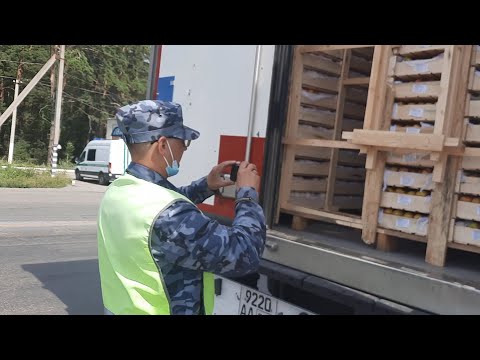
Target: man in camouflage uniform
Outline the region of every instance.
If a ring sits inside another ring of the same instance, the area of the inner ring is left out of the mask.
[[[235,217],[231,227],[224,226],[206,216],[195,206],[211,196],[222,187],[235,184],[223,178],[223,172],[236,161],[224,162],[214,167],[208,175],[194,182],[189,186],[177,188],[166,179],[178,172],[181,158],[191,141],[199,137],[199,132],[183,125],[181,106],[170,102],[145,100],[135,104],[122,107],[116,115],[117,122],[132,155],[132,162],[125,172],[134,177],[173,191],[186,197],[191,201],[178,199],[160,211],[150,230],[150,252],[163,279],[170,308],[170,314],[204,314],[202,276],[206,272],[233,277],[238,277],[255,272],[258,268],[266,237],[266,230],[264,214],[258,202],[259,177],[254,164],[242,161],[237,175]],[[119,221],[101,207],[99,214],[99,243],[102,247],[102,254],[99,258],[103,295],[109,286],[107,276],[102,277],[102,266],[118,254],[106,251],[103,246],[114,242],[121,243],[122,238],[106,238],[103,230],[110,226],[114,226]],[[108,207],[124,206],[123,204],[110,201]],[[115,183],[106,191],[106,196]],[[106,307],[106,314],[110,312]]]

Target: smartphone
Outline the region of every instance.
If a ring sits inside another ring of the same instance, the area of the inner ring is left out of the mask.
[[[236,182],[237,178],[237,172],[238,174],[239,165],[237,164],[233,164],[232,167],[230,175],[230,180],[234,182]]]

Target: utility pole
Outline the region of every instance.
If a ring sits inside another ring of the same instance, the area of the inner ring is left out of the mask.
[[[61,149],[61,146],[58,144],[60,135],[61,106],[62,105],[63,85],[64,66],[65,52],[65,45],[61,45],[60,47],[59,68],[56,97],[55,106],[54,131],[54,141],[52,149],[52,177],[56,175],[57,167],[57,150]]]
[[[17,107],[13,110],[12,119],[11,132],[9,145],[8,160],[8,164],[12,164],[13,160],[14,144],[15,139],[16,121],[17,111]],[[14,96],[14,101],[17,99],[19,91],[20,78],[17,73],[17,77],[14,81],[15,85]]]
[[[8,117],[12,114],[14,109],[19,105],[30,92],[33,88],[40,80],[55,62],[56,60],[56,56],[52,56],[45,64],[42,68],[34,77],[19,95],[17,99],[12,102],[9,106],[0,116],[0,125],[1,127]]]

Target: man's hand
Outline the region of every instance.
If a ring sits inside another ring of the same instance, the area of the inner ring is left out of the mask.
[[[260,177],[258,174],[257,169],[255,164],[249,163],[247,161],[243,161],[240,165],[238,170],[236,186],[238,190],[242,187],[253,187],[258,193],[260,185]]]
[[[213,167],[207,178],[208,188],[213,191],[216,191],[223,187],[236,184],[233,181],[227,180],[223,178],[225,168],[226,168],[238,162],[234,160],[230,161],[226,161],[219,164]]]

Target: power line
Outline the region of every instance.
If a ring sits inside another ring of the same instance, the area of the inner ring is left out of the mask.
[[[15,77],[5,76],[1,76],[0,74],[0,78],[4,78],[16,80],[16,78]]]
[[[31,62],[19,61],[8,60],[4,59],[0,59],[0,62],[7,62],[19,64],[31,64],[40,65],[44,65],[44,63]]]
[[[63,95],[76,101],[80,103],[96,110],[103,113],[110,115],[112,115],[111,113],[101,109],[95,107],[84,101],[80,100],[80,99],[69,94],[64,91],[63,90]],[[39,82],[39,84],[46,87],[50,87],[50,86],[43,83]],[[112,106],[112,108],[116,108]],[[106,106],[108,106],[107,104]]]
[[[69,86],[69,87],[78,89],[89,92],[104,95],[112,95],[116,96],[116,94],[111,93],[107,92],[105,93],[96,91],[83,88],[82,88],[75,86],[71,85],[67,83],[65,86]]]

